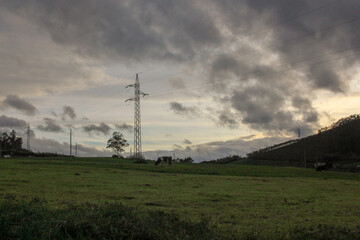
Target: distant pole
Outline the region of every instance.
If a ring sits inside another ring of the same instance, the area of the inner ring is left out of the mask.
[[[70,127],[70,158],[72,155],[72,130]]]
[[[30,146],[30,139],[31,135],[30,124],[28,124],[26,133],[27,137],[27,150],[31,151]]]
[[[301,136],[300,132],[301,134],[300,129],[299,127],[298,132],[298,136],[299,140]]]
[[[306,169],[307,165],[306,152],[306,147],[304,142],[304,166]]]
[[[3,138],[3,134],[4,133],[0,132],[0,158],[2,158],[2,150]]]

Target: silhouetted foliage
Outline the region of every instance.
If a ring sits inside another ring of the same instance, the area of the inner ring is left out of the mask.
[[[124,139],[123,134],[120,133],[115,131],[113,134],[112,138],[109,139],[107,143],[107,148],[112,148],[116,155],[119,156],[120,156],[121,153],[124,152],[124,148],[130,145],[126,142],[128,141]]]
[[[180,163],[194,163],[194,161],[191,157],[187,157],[183,159],[177,158],[177,160],[176,161]]]
[[[228,156],[223,158],[215,159],[217,160],[205,161],[204,161],[200,163],[204,163],[221,164],[225,164],[237,161],[244,159],[244,158],[241,157],[237,155],[230,155],[232,156]]]
[[[6,133],[2,133],[1,140],[0,138],[1,150],[4,151],[10,151],[14,152],[22,150],[22,138],[16,136],[16,131],[14,130],[12,130],[9,135]]]

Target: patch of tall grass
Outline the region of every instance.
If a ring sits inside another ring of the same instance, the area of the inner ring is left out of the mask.
[[[38,200],[34,200],[30,202],[2,201],[0,204],[0,239],[98,239],[126,239],[141,240],[196,239],[215,239],[214,231],[206,221],[195,222],[179,220],[178,215],[157,211],[140,212],[133,208],[126,207],[120,204],[106,204],[102,205],[84,204],[79,206],[71,205],[64,209],[55,209],[51,210]]]
[[[234,233],[225,232],[214,225],[210,224],[210,221],[204,220],[197,222],[186,220],[181,220],[175,213],[166,213],[159,211],[150,211],[144,212],[134,208],[127,207],[117,203],[97,205],[92,204],[70,205],[66,208],[60,209],[50,209],[46,207],[46,204],[36,199],[29,202],[20,202],[14,199],[12,200],[4,200],[0,202],[0,239],[20,239],[24,240],[31,239],[101,239],[166,240],[170,239],[179,240],[195,240],[240,239],[255,240],[276,239],[283,240],[287,239],[298,240],[356,240],[360,239],[360,225],[354,228],[341,227],[325,225],[318,225],[313,227],[290,229],[289,232],[273,233],[269,235],[263,235],[261,228],[235,236]]]

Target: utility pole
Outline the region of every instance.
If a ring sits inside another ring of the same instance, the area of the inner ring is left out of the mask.
[[[140,86],[139,77],[137,73],[136,76],[135,84],[129,85],[125,88],[132,87],[134,87],[135,92],[134,94],[134,98],[128,99],[124,102],[130,101],[134,101],[135,102],[134,121],[134,157],[137,163],[141,163],[145,161],[142,155],[141,134],[141,122],[140,101],[140,94],[143,97],[149,94],[147,94],[140,91]]]
[[[72,155],[72,130],[70,127],[70,158]]]
[[[301,136],[300,133],[300,128],[298,128],[298,136],[299,140]]]
[[[306,152],[306,145],[304,141],[304,167],[307,168],[307,160],[306,157],[307,159]]]
[[[31,135],[30,124],[28,124],[26,131],[26,133],[25,133],[27,136],[27,150],[31,151],[30,146],[30,141]]]
[[[0,158],[2,158],[2,150],[3,138],[3,134],[4,133],[0,132]]]

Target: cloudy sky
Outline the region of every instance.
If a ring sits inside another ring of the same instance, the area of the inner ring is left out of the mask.
[[[233,154],[243,155],[247,152],[297,137],[298,128],[303,136],[315,133],[318,128],[330,124],[340,118],[357,113],[360,102],[360,30],[359,1],[353,0],[179,0],[14,0],[10,1],[0,0],[0,131],[15,129],[22,135],[27,124],[32,126],[32,150],[68,153],[69,128],[73,129],[74,142],[78,143],[80,156],[102,156],[111,154],[106,148],[106,142],[114,131],[121,131],[131,144],[133,139],[133,102],[124,102],[133,96],[133,89],[124,87],[135,82],[135,74],[139,73],[141,90],[150,95],[141,99],[143,149],[147,158],[155,158],[158,153],[192,157],[198,160],[208,160]]]

